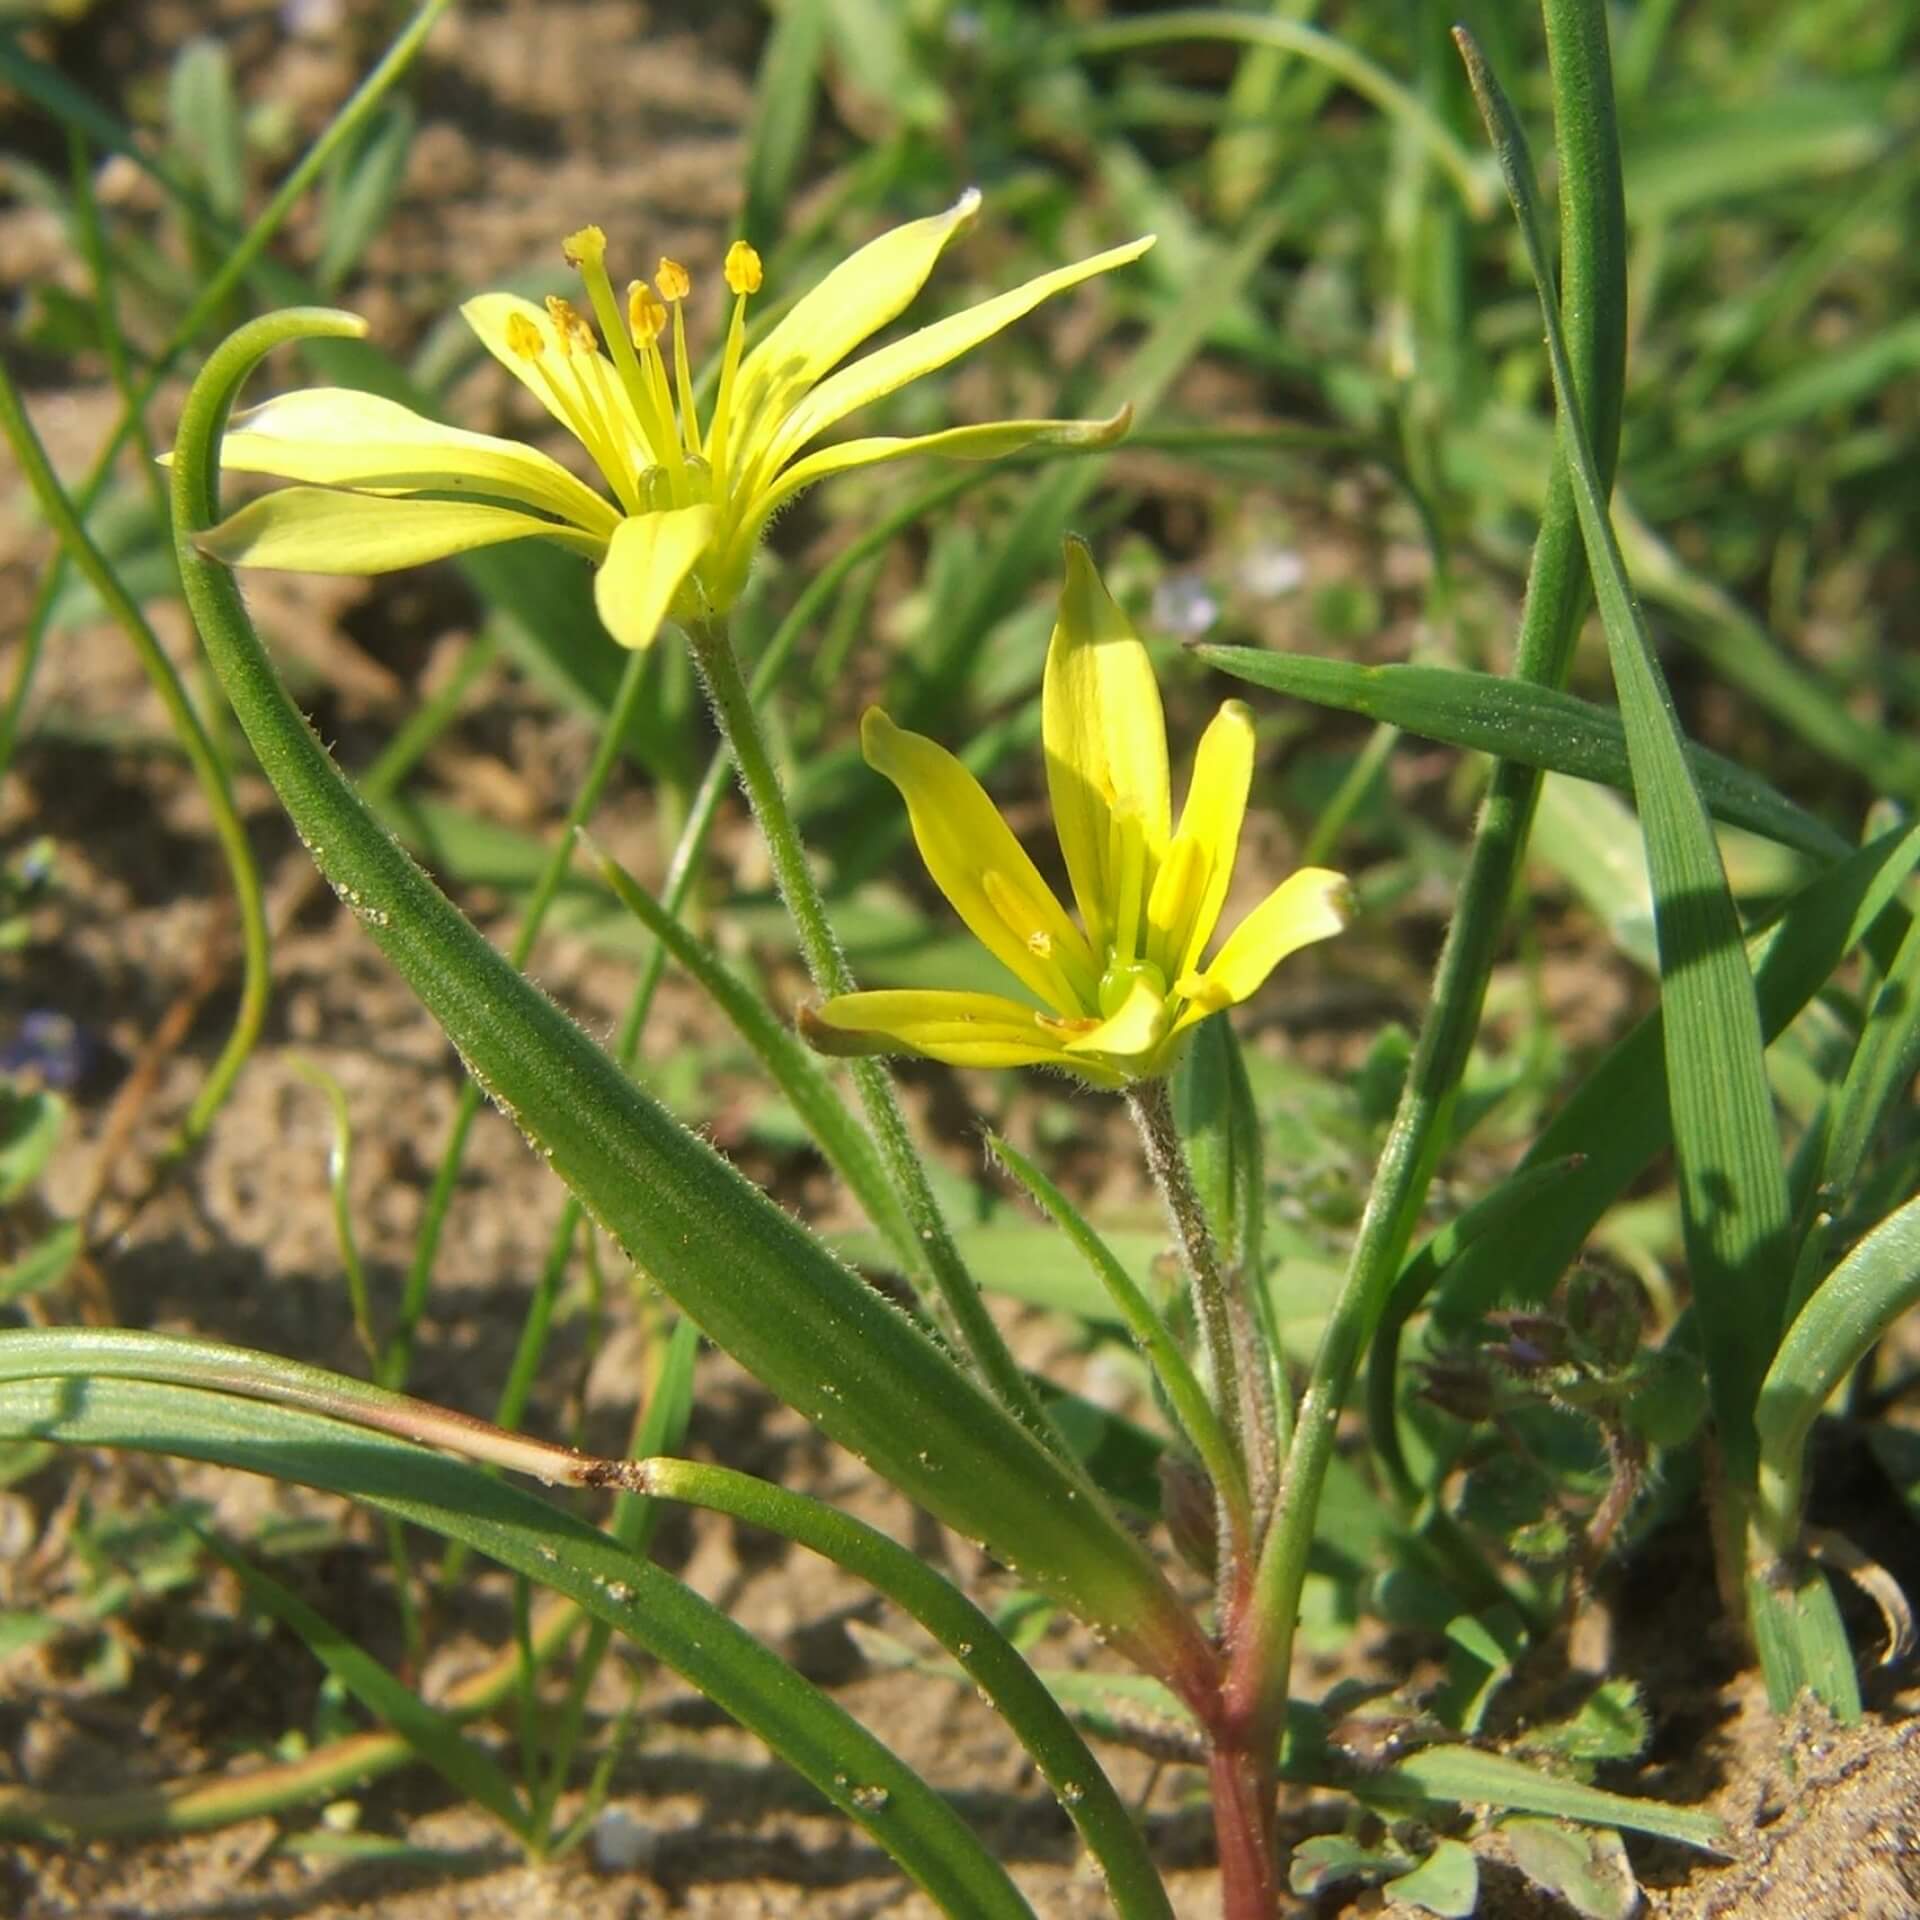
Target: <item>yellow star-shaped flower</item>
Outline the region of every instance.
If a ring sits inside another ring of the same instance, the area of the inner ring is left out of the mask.
[[[647,647],[668,615],[692,621],[724,613],[739,594],[769,519],[806,487],[835,473],[915,454],[989,460],[1038,444],[1098,446],[1120,437],[1129,421],[1019,420],[809,447],[849,414],[956,359],[1056,293],[1138,258],[1153,242],[1147,237],[1040,276],[841,366],[853,349],[892,321],[919,292],[949,240],[973,219],[980,197],[971,191],[945,213],[899,226],[858,250],[798,301],[749,352],[744,349],[746,305],[763,284],[760,256],[737,240],[723,267],[734,302],[709,417],[701,419],[690,369],[683,310],[692,280],[680,263],[662,258],[652,283],[633,281],[622,305],[607,274],[605,234],[591,226],[568,237],[564,252],[581,274],[592,318],[558,297],[541,306],[507,293],[481,294],[461,309],[483,344],[581,444],[606,487],[604,495],[540,451],[508,439],[446,427],[389,400],[345,388],[295,391],[236,417],[222,445],[222,466],[301,483],[263,495],[200,537],[203,550],[230,564],[349,575],[384,572],[519,538],[543,537],[579,552],[595,565],[595,599],[605,627],[623,646]]]
[[[1069,542],[1066,583],[1046,662],[1041,714],[1052,812],[1080,920],[1069,915],[973,775],[947,750],[869,708],[862,727],[865,758],[902,792],[916,842],[931,876],[973,933],[1041,1005],[982,992],[886,990],[837,995],[801,1017],[810,1043],[833,1054],[913,1053],[963,1066],[1051,1065],[1110,1089],[1169,1072],[1191,1028],[1212,1013],[1248,998],[1289,953],[1344,929],[1353,909],[1345,877],[1317,867],[1296,871],[1246,917],[1204,965],[1231,880],[1254,762],[1253,720],[1242,702],[1227,701],[1202,737],[1178,830],[1173,830],[1164,715],[1148,654],[1098,576],[1085,546]]]

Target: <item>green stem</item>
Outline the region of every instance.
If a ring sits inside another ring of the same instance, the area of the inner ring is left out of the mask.
[[[850,1062],[851,1073],[890,1179],[924,1251],[926,1269],[961,1345],[1004,1405],[1081,1480],[1094,1500],[1100,1497],[1010,1353],[956,1247],[912,1141],[885,1064],[866,1059]],[[723,738],[727,743],[771,857],[775,878],[796,930],[802,956],[817,989],[829,996],[852,992],[855,982],[830,921],[729,637],[723,625],[695,625],[689,636]]]
[[[88,533],[78,510],[57,479],[5,366],[0,363],[0,426],[44,516],[105,606],[127,634],[148,677],[162,701],[207,802],[236,897],[241,924],[244,961],[241,995],[229,1036],[180,1127],[170,1153],[183,1153],[201,1138],[224,1101],[262,1029],[271,988],[269,936],[259,876],[223,762],[215,750],[171,662],[140,609]]]
[[[1158,1078],[1129,1087],[1126,1100],[1142,1140],[1148,1166],[1171,1220],[1207,1352],[1215,1404],[1246,1477],[1251,1507],[1252,1538],[1255,1543],[1271,1511],[1278,1470],[1277,1427],[1255,1318],[1242,1290],[1228,1279],[1176,1125],[1167,1080]],[[1228,1487],[1220,1489],[1223,1551],[1235,1543]],[[1244,1579],[1252,1570],[1223,1554],[1220,1576]]]
[[[1020,1740],[1099,1863],[1107,1895],[1121,1920],[1172,1920],[1172,1907],[1131,1816],[1072,1722],[1019,1651],[975,1604],[915,1555],[868,1525],[825,1504],[733,1470],[671,1458],[652,1458],[641,1463],[641,1484],[654,1495],[733,1516],[796,1542],[860,1578],[902,1608],[944,1648]]]
[[[556,894],[572,863],[576,829],[591,816],[622,753],[646,688],[646,654],[630,654],[592,760],[539,876],[508,954],[515,971],[524,970]],[[410,1368],[413,1340],[428,1301],[434,1258],[458,1181],[468,1135],[484,1095],[471,1077],[463,1082],[450,1133],[430,1195],[403,1291],[394,1331],[381,1356],[379,1379],[390,1388],[402,1385]]]
[[[1233,1708],[1263,1727],[1276,1727],[1285,1704],[1302,1583],[1339,1415],[1407,1249],[1446,1138],[1451,1110],[1478,1026],[1486,988],[1539,794],[1538,771],[1502,760],[1493,770],[1468,869],[1402,1099],[1385,1143],[1342,1289],[1331,1314],[1300,1406],[1281,1484],[1278,1513],[1258,1571],[1250,1631],[1236,1649],[1228,1687]],[[1597,0],[1544,0],[1560,168],[1563,250],[1562,303],[1581,399],[1606,479],[1610,480],[1618,444],[1625,341],[1625,220],[1604,11]],[[1584,551],[1568,461],[1558,450],[1531,567],[1516,659],[1515,676],[1558,686],[1564,681],[1589,593]]]

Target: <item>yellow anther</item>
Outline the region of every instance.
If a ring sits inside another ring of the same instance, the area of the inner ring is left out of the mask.
[[[685,267],[676,261],[663,256],[659,261],[655,278],[659,293],[669,303],[682,302],[691,292],[691,279]]]
[[[586,265],[598,265],[603,261],[606,248],[606,237],[603,230],[595,225],[588,225],[565,237],[562,243],[563,254],[569,264],[579,267]]]
[[[763,272],[761,258],[755,249],[744,240],[735,240],[724,258],[723,271],[728,288],[738,297],[758,292],[762,286]]]
[[[561,296],[547,296],[546,306],[563,352],[570,356],[577,352],[589,354],[597,353],[598,343],[590,322],[571,303]]]
[[[668,317],[666,305],[652,287],[641,281],[636,281],[629,287],[628,304],[629,321],[635,345],[645,348],[655,344],[663,331]]]
[[[538,326],[522,312],[514,311],[507,316],[505,335],[508,347],[516,356],[528,360],[537,360],[544,353],[545,341]]]

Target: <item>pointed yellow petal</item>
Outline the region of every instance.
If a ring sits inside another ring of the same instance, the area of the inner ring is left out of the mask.
[[[1051,297],[1093,277],[1136,260],[1154,244],[1151,235],[1036,277],[1016,288],[921,329],[869,355],[822,383],[796,405],[769,448],[768,468],[776,469],[827,427],[856,410],[945,365],[1008,326]]]
[[[1067,1040],[1068,1051],[1078,1054],[1096,1054],[1120,1063],[1144,1061],[1164,1038],[1168,1028],[1168,1008],[1164,996],[1146,979],[1136,979],[1117,1011],[1096,1026]]]
[[[562,341],[552,315],[542,307],[512,294],[496,292],[476,296],[463,303],[460,312],[488,352],[519,381],[562,426],[579,437],[579,422],[555,400],[555,384],[563,395],[573,391],[567,369],[568,342]],[[656,459],[614,368],[604,351],[585,352],[577,341],[573,345],[577,370],[611,427],[629,442],[623,449],[639,467],[654,464]],[[542,352],[531,359],[510,344],[515,320],[535,328]]]
[[[544,453],[515,441],[444,426],[388,399],[347,388],[296,390],[236,416],[221,443],[221,464],[226,470],[267,474],[290,480],[380,492],[479,492],[562,517],[605,539],[620,517],[608,502]]]
[[[1178,1023],[1183,1026],[1225,1006],[1244,1002],[1260,987],[1277,964],[1300,948],[1344,931],[1354,912],[1352,889],[1344,876],[1329,870],[1310,868],[1296,871],[1238,926],[1205,971],[1176,981],[1175,994],[1191,1002]]]
[[[196,537],[203,551],[229,565],[342,575],[377,574],[418,565],[493,544],[533,536],[547,537],[597,559],[603,544],[575,528],[513,510],[476,503],[386,497],[295,485],[267,494]]]
[[[596,607],[609,633],[620,645],[637,650],[650,646],[681,587],[711,541],[717,517],[712,506],[701,505],[628,517],[616,530],[594,583]]]
[[[1231,880],[1251,780],[1255,745],[1254,719],[1244,702],[1228,700],[1202,737],[1175,841],[1156,884],[1148,916],[1153,935],[1152,956],[1171,980],[1195,971],[1215,929]],[[1175,859],[1184,845],[1194,848],[1192,856]]]
[[[828,477],[866,466],[921,455],[960,460],[994,460],[1037,446],[1092,450],[1110,445],[1123,437],[1131,424],[1132,410],[1128,406],[1104,421],[1034,419],[983,424],[906,437],[873,437],[844,442],[808,456],[788,469],[755,503],[731,541],[727,572],[743,574],[769,520],[803,490]]]
[[[816,1009],[803,1009],[799,1021],[804,1038],[819,1051],[844,1056],[909,1052],[955,1065],[986,1068],[1038,1064],[1080,1067],[1065,1052],[1071,1026],[997,994],[953,991],[881,990],[835,996]]]
[[[919,292],[948,242],[973,219],[981,199],[971,188],[946,212],[891,229],[854,253],[803,296],[741,363],[735,394],[735,468],[746,467],[783,421],[794,399],[824,377],[857,345],[894,319]]]
[[[1096,952],[1112,944],[1120,875],[1114,870],[1114,814],[1136,817],[1146,844],[1145,899],[1169,840],[1170,796],[1163,710],[1149,659],[1126,617],[1108,595],[1082,542],[1067,542],[1067,577],[1044,671],[1042,720],[1048,783],[1056,828],[1080,912]]]
[[[878,707],[868,709],[862,723],[863,750],[870,765],[895,784],[907,804],[912,831],[930,875],[976,937],[1031,991],[1062,1015],[1078,1015],[1094,1002],[1095,968],[1086,943],[977,780],[957,758],[926,737],[897,728]]]

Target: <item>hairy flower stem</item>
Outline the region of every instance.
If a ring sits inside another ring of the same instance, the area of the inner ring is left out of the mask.
[[[1094,1499],[1101,1499],[1005,1344],[961,1258],[913,1144],[887,1069],[878,1060],[858,1059],[848,1064],[887,1173],[924,1251],[926,1269],[957,1344],[1008,1409],[1066,1463]],[[688,638],[719,729],[730,750],[771,859],[776,882],[795,928],[802,956],[817,989],[829,996],[853,991],[854,980],[831,924],[724,623],[692,624]]]
[[[1205,1344],[1216,1403],[1247,1469],[1256,1546],[1272,1508],[1278,1473],[1276,1413],[1259,1330],[1245,1289],[1224,1267],[1177,1128],[1166,1079],[1139,1082],[1127,1090],[1128,1103],[1142,1139],[1150,1171],[1168,1209]],[[1250,1575],[1251,1568],[1232,1568],[1237,1581]],[[1222,1577],[1228,1577],[1230,1563],[1223,1553]],[[1230,1540],[1223,1518],[1223,1550]]]

